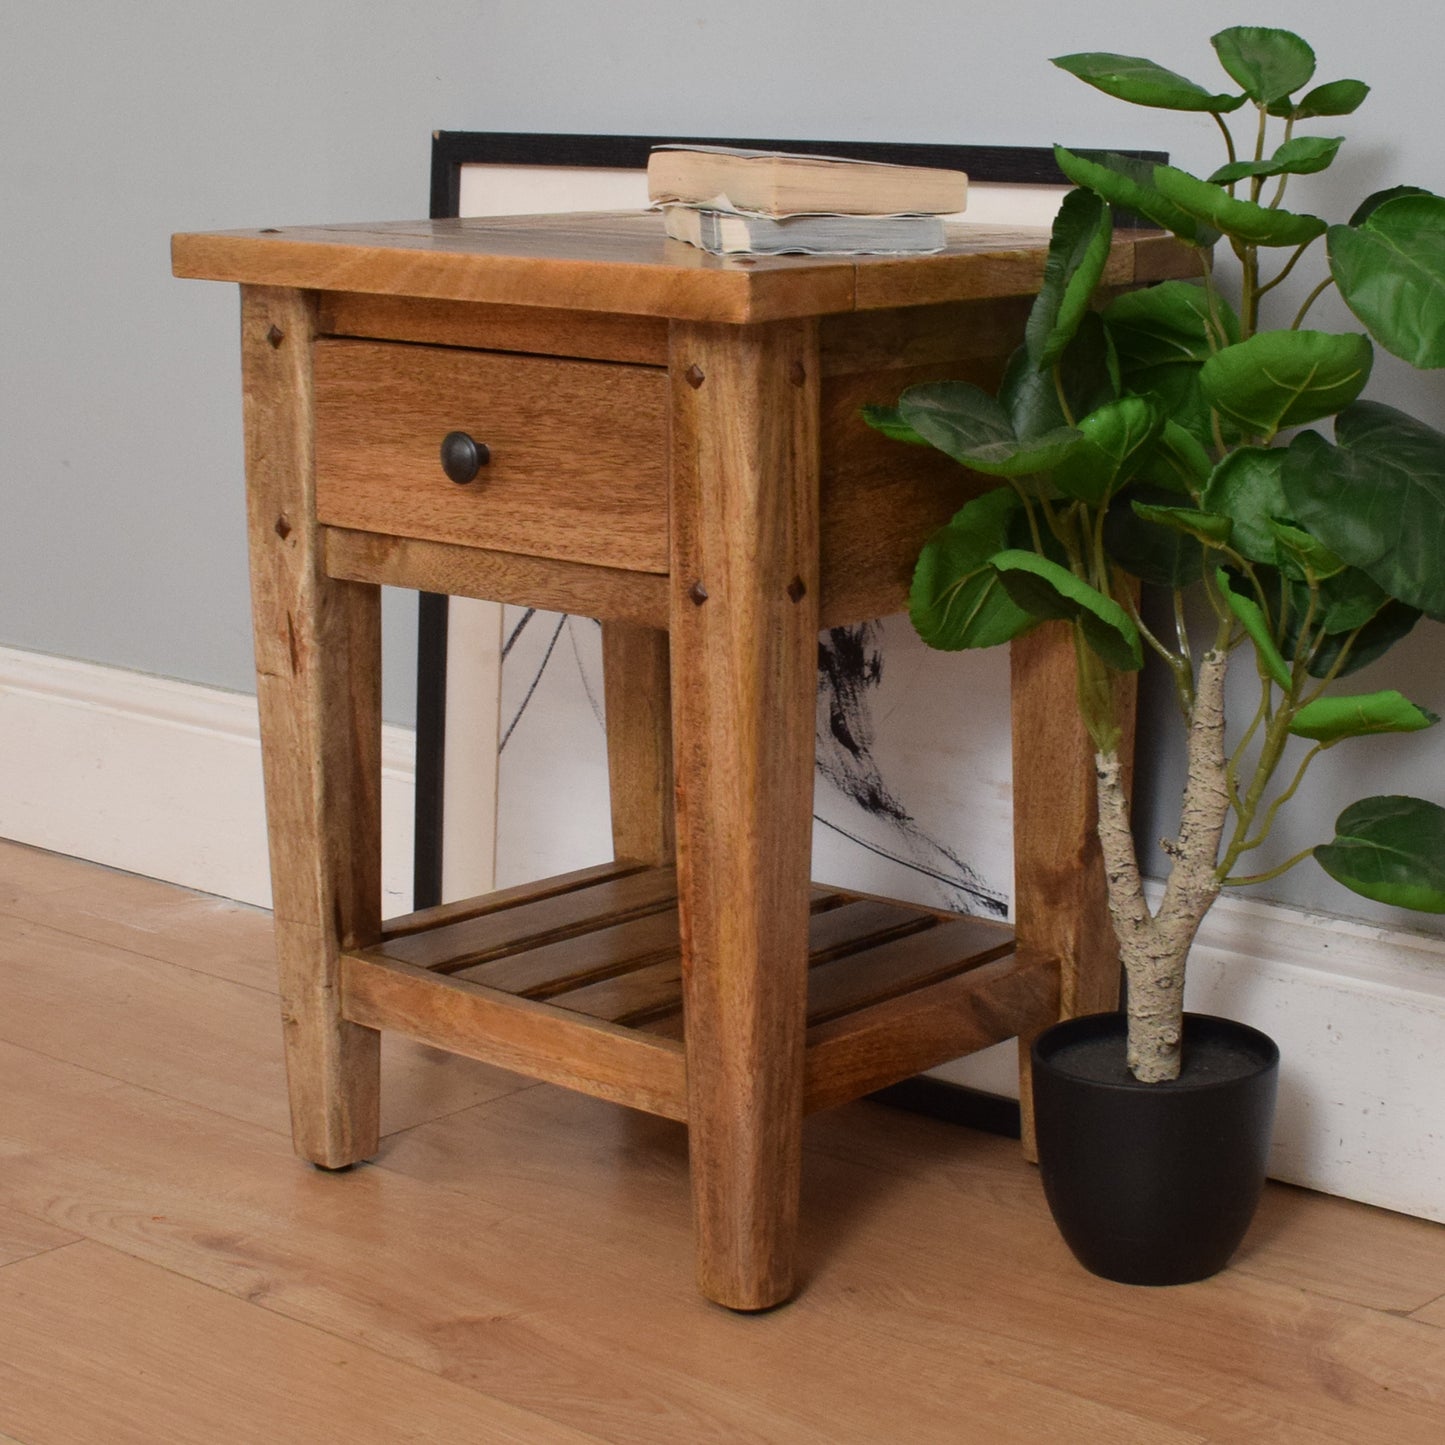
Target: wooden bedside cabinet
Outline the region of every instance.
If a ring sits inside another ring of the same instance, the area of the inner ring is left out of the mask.
[[[257,665],[281,992],[296,1150],[320,1166],[340,1169],[378,1149],[379,1031],[394,1029],[430,1044],[688,1123],[700,1289],[733,1309],[767,1308],[791,1294],[803,1117],[957,1056],[1116,1000],[1117,971],[1091,834],[1092,760],[1071,708],[1072,656],[1067,637],[1046,627],[1014,645],[1015,930],[809,882],[818,630],[900,610],[920,543],[982,484],[940,455],[887,442],[862,424],[857,411],[925,378],[994,379],[1042,276],[1046,235],[960,227],[944,254],[910,258],[717,258],[665,239],[659,216],[624,213],[182,235],[173,242],[176,275],[241,283],[248,504]],[[615,863],[383,922],[379,915],[379,584],[565,610],[602,619]],[[1185,273],[1190,258],[1160,236],[1124,232],[1109,264],[1120,287]]]

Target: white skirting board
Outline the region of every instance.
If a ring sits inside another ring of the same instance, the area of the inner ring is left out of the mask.
[[[1285,1181],[1445,1222],[1445,941],[1253,902],[1225,900],[1212,912],[1197,949],[1189,1006],[1253,1022],[1279,1041],[1284,1058],[1272,1174]],[[0,836],[264,906],[269,897],[254,698],[0,647]],[[384,884],[388,914],[409,909],[413,746],[407,730],[387,727],[383,740]],[[940,1070],[942,1076],[1005,1092],[1013,1089],[1012,1045]]]
[[[252,696],[34,653],[0,647],[0,836],[268,908],[270,893],[256,699]],[[383,728],[383,892],[388,915],[410,910],[415,734],[390,726]]]

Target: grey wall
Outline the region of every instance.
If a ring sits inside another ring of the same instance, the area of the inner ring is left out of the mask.
[[[0,286],[0,642],[238,689],[250,688],[234,298],[230,288],[169,279],[166,242],[170,231],[423,215],[432,128],[760,134],[1013,143],[1134,144],[1168,148],[1183,165],[1213,167],[1218,140],[1211,121],[1122,108],[1047,65],[1047,56],[1087,48],[1142,53],[1204,80],[1214,73],[1207,35],[1227,24],[1256,21],[1295,27],[1317,46],[1321,80],[1354,75],[1378,86],[1362,114],[1345,123],[1352,138],[1335,181],[1298,198],[1336,216],[1361,192],[1406,179],[1445,192],[1436,80],[1445,22],[1434,5],[1383,0],[1365,9],[1314,0],[1275,0],[1265,16],[1209,0],[1187,7],[1137,0],[1087,7],[1051,0],[995,4],[786,0],[558,2],[553,0],[437,0],[403,7],[388,0],[253,0],[241,7],[207,0],[52,0],[44,6],[6,5],[0,24]],[[1321,833],[1368,763],[1369,785],[1445,798],[1439,741],[1366,744],[1352,764],[1340,748],[1336,783],[1280,842],[1284,853]],[[1384,685],[1402,678],[1415,698],[1445,712],[1445,645],[1438,635],[1412,638]],[[1384,369],[1378,392],[1445,427],[1445,382]],[[388,716],[406,721],[411,626],[404,604],[390,608]],[[1304,869],[1267,891],[1311,906],[1368,912]],[[1168,830],[1162,806],[1148,826]]]

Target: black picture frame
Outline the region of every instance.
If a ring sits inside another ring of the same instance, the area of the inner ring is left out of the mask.
[[[665,135],[627,135],[437,130],[432,136],[429,213],[432,219],[455,218],[459,213],[462,169],[468,165],[643,170],[653,147],[669,143],[725,145],[964,170],[973,182],[1036,185],[1067,185],[1050,148],[913,142]],[[443,849],[448,597],[422,592],[418,606],[416,702],[416,772],[413,907],[430,907],[441,901]],[[1167,161],[1167,153],[1146,151],[1122,151],[1140,160]],[[1128,226],[1132,218],[1116,216],[1116,224]]]

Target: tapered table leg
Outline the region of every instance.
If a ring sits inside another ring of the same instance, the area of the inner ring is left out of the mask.
[[[794,1253],[799,1189],[818,614],[817,334],[812,323],[787,322],[745,327],[675,324],[672,331],[672,681],[691,1166],[700,1289],[716,1302],[746,1311],[786,1300],[794,1286]]]
[[[379,587],[331,580],[325,574],[314,504],[311,350],[316,314],[310,293],[248,286],[243,290],[242,321],[248,512],[256,659],[282,1014],[295,1148],[304,1157],[323,1167],[340,1168],[374,1154],[378,1142],[379,1034],[343,1019],[338,976],[339,949],[370,944],[380,935],[380,640]]]
[[[602,623],[606,729],[614,856],[657,865],[672,865],[675,843],[668,634],[663,630],[616,621]]]

